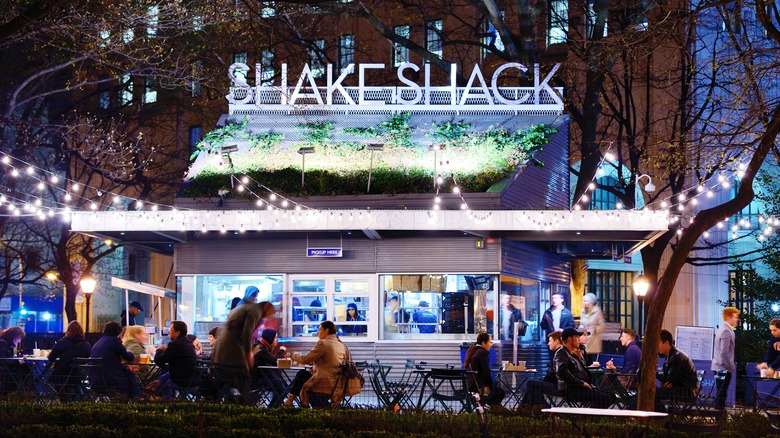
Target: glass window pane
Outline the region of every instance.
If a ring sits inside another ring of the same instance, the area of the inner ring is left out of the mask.
[[[326,283],[324,279],[303,279],[299,280],[292,280],[292,293],[303,292],[325,292]]]
[[[512,332],[513,322],[524,320],[528,325],[525,335],[518,339],[533,340],[539,340],[539,335],[537,330],[539,313],[538,305],[540,301],[539,296],[541,286],[540,282],[501,274],[501,308],[499,314],[499,326],[500,340],[513,340]]]
[[[368,294],[369,292],[368,280],[364,279],[353,280],[351,279],[347,279],[343,280],[335,280],[335,292],[339,293]]]
[[[340,336],[367,336],[368,329],[370,301],[368,297],[361,297],[343,296],[341,295],[334,297],[334,320],[338,328],[338,332]]]
[[[293,336],[316,336],[319,329],[319,324],[327,319],[327,296],[323,295],[296,295],[292,297],[291,318],[293,329]],[[295,280],[293,284],[300,282],[313,282],[308,286],[298,285],[302,287],[317,287],[314,283],[321,280]],[[322,286],[324,292],[324,280],[322,280]],[[318,292],[313,290],[309,292]]]

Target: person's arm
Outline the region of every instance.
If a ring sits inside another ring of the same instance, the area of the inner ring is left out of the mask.
[[[636,346],[638,348],[629,348],[626,352],[623,365],[621,369],[622,373],[635,373],[638,369],[639,363],[641,360],[641,350]]]
[[[120,357],[124,359],[129,362],[134,362],[135,356],[132,352],[127,350],[118,338],[117,338],[114,344],[115,346],[115,350],[119,353]]]
[[[312,364],[319,358],[323,356],[327,353],[327,348],[322,339],[316,343],[314,348],[309,352],[305,354],[298,353],[296,352],[291,354],[291,359],[299,363],[308,364]]]
[[[477,367],[476,371],[484,377],[484,381],[480,382],[481,385],[484,386],[492,387],[492,376],[490,372],[489,361],[489,354],[486,350],[484,353],[478,355],[477,360]]]
[[[586,382],[575,375],[570,371],[569,366],[570,359],[565,356],[570,353],[564,351],[558,351],[554,357],[555,369],[556,375],[558,379],[568,384],[577,385],[582,385]]]

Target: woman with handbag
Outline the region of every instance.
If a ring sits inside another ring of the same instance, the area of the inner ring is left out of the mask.
[[[476,342],[472,344],[466,354],[464,368],[476,372],[467,379],[469,391],[479,393],[482,401],[486,404],[491,405],[500,405],[505,396],[505,391],[501,388],[493,385],[493,380],[489,362],[489,351],[493,343],[491,336],[487,333],[480,333],[477,337]]]
[[[311,378],[304,383],[300,393],[301,401],[304,406],[310,404],[315,408],[327,406],[329,397],[332,405],[338,405],[343,397],[344,388],[337,387],[340,366],[345,362],[348,352],[347,347],[338,339],[336,325],[331,321],[325,321],[320,324],[318,334],[319,340],[311,351],[305,354],[293,353],[289,357],[294,361],[304,364],[310,364],[314,366]]]

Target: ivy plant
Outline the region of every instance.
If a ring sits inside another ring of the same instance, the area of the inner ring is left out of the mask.
[[[345,133],[351,134],[363,137],[370,137],[382,140],[384,144],[405,147],[413,147],[412,136],[412,129],[409,124],[411,113],[399,113],[393,115],[387,120],[375,127],[357,128],[348,128],[344,129]]]
[[[268,149],[279,144],[283,139],[285,135],[271,131],[259,134],[250,134],[247,129],[250,120],[250,116],[246,116],[243,120],[239,121],[235,120],[229,120],[224,126],[216,128],[205,135],[203,139],[196,145],[196,149],[190,157],[191,160],[195,159],[200,152],[213,153],[220,153],[222,148],[231,141],[242,140],[249,141],[251,148],[255,148]]]
[[[302,135],[307,139],[307,143],[313,146],[323,146],[329,143],[332,137],[334,124],[328,121],[324,121],[320,122],[310,122],[297,125],[298,128],[303,130]]]

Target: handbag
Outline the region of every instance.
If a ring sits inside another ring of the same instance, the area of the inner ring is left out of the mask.
[[[344,389],[344,395],[353,396],[358,394],[362,391],[365,381],[365,380],[362,374],[357,368],[356,364],[352,361],[351,352],[347,348],[347,355],[345,363],[342,366],[342,372],[345,378]]]

